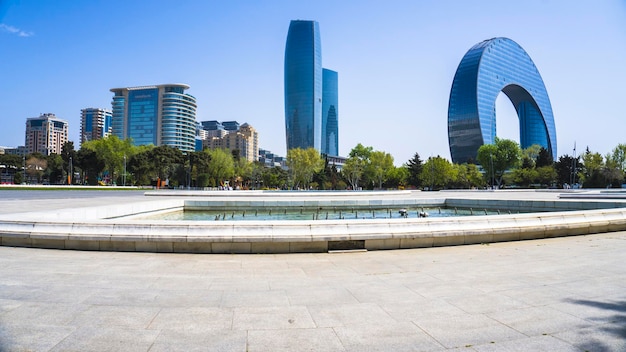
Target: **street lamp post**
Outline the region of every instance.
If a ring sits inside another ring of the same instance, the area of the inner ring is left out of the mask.
[[[73,184],[73,167],[72,158],[70,155],[69,162],[69,175],[68,182],[70,185]]]
[[[491,167],[490,173],[491,173],[490,177],[491,181],[491,186],[492,190],[494,188],[495,178],[495,173],[493,165],[493,156],[494,155],[490,154],[490,161]]]
[[[126,155],[124,154],[123,158],[124,162],[123,179],[123,185],[125,188],[126,178]]]

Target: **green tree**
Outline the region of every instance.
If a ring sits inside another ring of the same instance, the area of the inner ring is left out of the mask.
[[[210,155],[202,150],[197,152],[191,152],[189,155],[191,173],[192,185],[202,188],[209,186],[209,174]]]
[[[373,174],[373,169],[370,164],[371,162],[371,156],[373,152],[373,147],[369,146],[366,147],[359,143],[349,152],[349,158],[355,158],[361,161],[357,164],[362,167],[362,172],[361,176],[362,180],[361,184],[366,186],[367,188],[371,188],[375,182],[375,178]]]
[[[81,171],[81,179],[84,181],[82,182],[91,185],[97,185],[98,181],[98,176],[103,170],[105,166],[104,160],[99,157],[97,153],[93,150],[86,148],[82,148],[76,152],[76,159],[74,163]]]
[[[488,180],[491,180],[490,184],[495,182],[499,188],[501,186],[504,174],[508,170],[519,166],[522,159],[522,153],[518,144],[514,141],[506,139],[500,139],[496,137],[495,144],[487,144],[483,145],[478,149],[477,160],[486,172],[486,176]]]
[[[251,183],[252,173],[253,168],[252,163],[244,158],[239,157],[239,158],[234,159],[234,174],[235,182],[238,186],[247,188]]]
[[[423,162],[420,158],[419,154],[415,153],[412,159],[406,162],[405,168],[409,171],[409,176],[407,181],[409,185],[419,188],[421,187],[420,178],[421,171],[423,166]]]
[[[280,167],[276,166],[271,168],[265,168],[261,176],[263,187],[268,189],[281,188],[286,188],[288,181],[288,172]]]
[[[463,189],[468,189],[476,187],[483,187],[485,183],[484,182],[483,176],[479,169],[477,165],[473,164],[464,163],[462,164],[453,164],[453,168],[456,170],[452,173],[456,174],[456,178],[453,182],[453,187]]]
[[[5,179],[10,179],[10,175],[13,174],[13,183],[20,184],[22,180],[22,176],[19,171],[22,167],[22,158],[20,155],[8,154],[0,154],[0,165],[4,165]],[[12,170],[12,172],[9,171]]]
[[[532,161],[533,167],[535,166],[536,161],[538,158],[542,148],[539,144],[534,144],[524,149],[522,149],[522,158],[527,158]]]
[[[359,184],[363,176],[365,168],[364,161],[359,158],[355,157],[349,157],[344,164],[341,172],[343,176],[348,182],[353,190],[359,190]]]
[[[349,152],[349,157],[357,157],[363,160],[369,160],[370,156],[373,151],[373,147],[369,146],[367,147],[363,146],[360,142]]]
[[[393,157],[388,153],[381,151],[372,151],[370,154],[370,164],[369,162],[370,173],[372,176],[372,181],[377,182],[379,189],[382,188],[382,184],[389,178],[389,172],[394,168],[393,161]]]
[[[385,184],[390,188],[404,189],[407,185],[410,177],[410,172],[407,167],[401,166],[403,167],[394,167],[388,171],[388,178]]]
[[[554,163],[554,161],[550,152],[546,149],[542,147],[541,148],[538,155],[538,156],[536,160],[536,167],[552,166]]]
[[[332,188],[332,184],[329,180],[330,176],[330,166],[328,162],[328,158],[324,156],[323,160],[324,164],[322,168],[317,172],[313,176],[312,180],[314,185],[315,183],[318,189],[324,190]]]
[[[152,147],[146,149],[131,156],[127,161],[127,171],[131,173],[133,177],[132,181],[136,186],[143,185],[150,185],[152,180],[153,176],[156,178],[153,167],[151,152]]]
[[[204,152],[210,156],[210,161],[208,165],[209,185],[215,187],[219,185],[223,185],[223,182],[231,179],[234,175],[235,171],[233,158],[231,152],[226,149],[206,149]]]
[[[63,168],[68,174],[67,180],[69,184],[74,184],[74,163],[76,160],[76,152],[74,148],[74,144],[72,141],[68,141],[62,146],[61,157],[63,161]]]
[[[522,167],[512,170],[508,177],[505,177],[507,183],[513,183],[519,186],[524,187],[530,187],[530,185],[536,183],[539,176],[539,174],[534,167]]]
[[[341,180],[341,176],[335,164],[334,163],[330,164],[328,159],[326,156],[324,159],[324,166],[322,170],[314,175],[314,182],[317,182],[320,186],[321,189],[328,190],[334,190],[338,189]]]
[[[123,172],[124,156],[129,157],[135,154],[135,150],[130,139],[120,140],[116,135],[111,135],[104,138],[85,142],[82,144],[81,148],[92,150],[97,153],[99,158],[105,162],[104,172],[108,174],[108,180],[111,184],[116,182],[116,176]]]
[[[537,173],[537,177],[536,181],[543,185],[551,186],[556,182],[557,178],[557,174],[556,170],[553,165],[548,165],[546,166],[541,166],[536,168]]]
[[[16,184],[22,184],[24,181],[23,177],[23,173],[21,172],[16,172],[14,175],[13,179],[13,183]]]
[[[294,187],[298,188],[301,185],[307,189],[312,180],[314,174],[322,169],[324,165],[324,162],[319,153],[316,149],[312,148],[303,149],[299,148],[294,148],[287,151],[287,164],[294,180]]]
[[[58,184],[67,183],[62,179],[65,174],[64,169],[63,160],[60,154],[51,154],[46,157],[46,166],[43,177],[48,180],[49,184]]]
[[[601,154],[596,152],[591,152],[588,147],[585,152],[582,156],[582,174],[581,180],[584,186],[590,188],[604,188],[606,185],[606,181],[602,171],[604,167],[604,160]]]
[[[169,179],[174,173],[178,164],[183,163],[183,154],[179,149],[165,145],[152,148],[149,152],[149,155],[153,164],[154,170],[158,179],[163,180]]]
[[[601,172],[608,187],[621,187],[624,177],[623,173],[620,166],[619,162],[613,158],[611,152],[605,156],[605,162]]]
[[[254,189],[259,189],[262,187],[263,175],[264,171],[267,169],[264,164],[258,161],[254,161],[256,162],[251,163],[251,169],[250,176],[251,188]]]
[[[420,180],[421,184],[431,189],[431,190],[447,188],[457,177],[456,172],[457,171],[447,159],[438,156],[436,157],[430,157],[423,166],[420,176]]]
[[[350,183],[352,190],[358,190],[361,184],[369,185],[371,178],[369,165],[370,163],[370,157],[374,147],[366,147],[359,143],[350,151],[349,156],[342,169],[342,176]]]
[[[605,176],[612,180],[613,187],[620,187],[624,183],[624,179],[626,175],[626,144],[620,144],[614,148],[611,153],[606,155],[606,159]]]
[[[572,185],[579,182],[580,178],[578,174],[581,164],[579,155],[575,160],[572,156],[568,155],[564,155],[559,157],[558,161],[554,165],[556,173],[556,181],[562,188],[566,185]]]

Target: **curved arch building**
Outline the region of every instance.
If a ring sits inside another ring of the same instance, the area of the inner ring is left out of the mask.
[[[511,39],[500,37],[483,41],[472,47],[464,56],[456,71],[451,90],[448,111],[448,133],[451,158],[454,163],[461,163],[476,159],[478,148],[484,144],[491,144],[495,142],[496,132],[495,103],[497,97],[501,91],[508,97],[515,107],[519,118],[521,148],[526,148],[534,144],[540,145],[548,150],[555,160],[557,155],[556,142],[556,132],[551,105],[544,83],[535,65],[524,49]]]

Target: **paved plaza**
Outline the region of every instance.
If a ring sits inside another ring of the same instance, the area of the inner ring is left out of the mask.
[[[245,255],[100,252],[0,247],[0,351],[440,351],[626,351],[626,231],[604,234],[476,245],[384,251],[303,254]],[[12,200],[0,198],[0,207],[13,203],[12,212],[37,208],[40,201]],[[98,201],[113,204],[124,199],[142,200],[140,195],[103,194]],[[90,203],[89,198],[69,197],[52,201],[60,207]]]

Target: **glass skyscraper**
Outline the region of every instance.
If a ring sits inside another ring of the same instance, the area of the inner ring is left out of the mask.
[[[165,145],[177,148],[183,151],[195,151],[196,117],[196,110],[197,106],[195,97],[183,92],[190,87],[184,84],[163,84],[165,85],[119,88],[110,89],[114,94],[112,105],[112,133],[122,139],[131,138],[134,145],[145,145],[152,144],[156,146]]]
[[[287,150],[298,148],[306,149],[312,147],[321,152],[322,136],[322,58],[319,26],[316,21],[292,20],[290,24],[286,43],[284,69],[285,117]]]
[[[323,68],[323,84],[322,107],[322,138],[321,153],[333,156],[338,156],[338,76],[337,72]]]
[[[476,159],[477,151],[482,144],[494,144],[496,135],[495,101],[501,91],[511,100],[518,114],[520,127],[520,142],[522,149],[537,144],[547,149],[555,160],[557,156],[556,131],[551,105],[545,86],[538,70],[529,56],[520,45],[510,39],[501,37],[486,40],[475,45],[466,53],[457,69],[451,89],[448,113],[448,133],[451,155],[453,163],[461,163]]]

